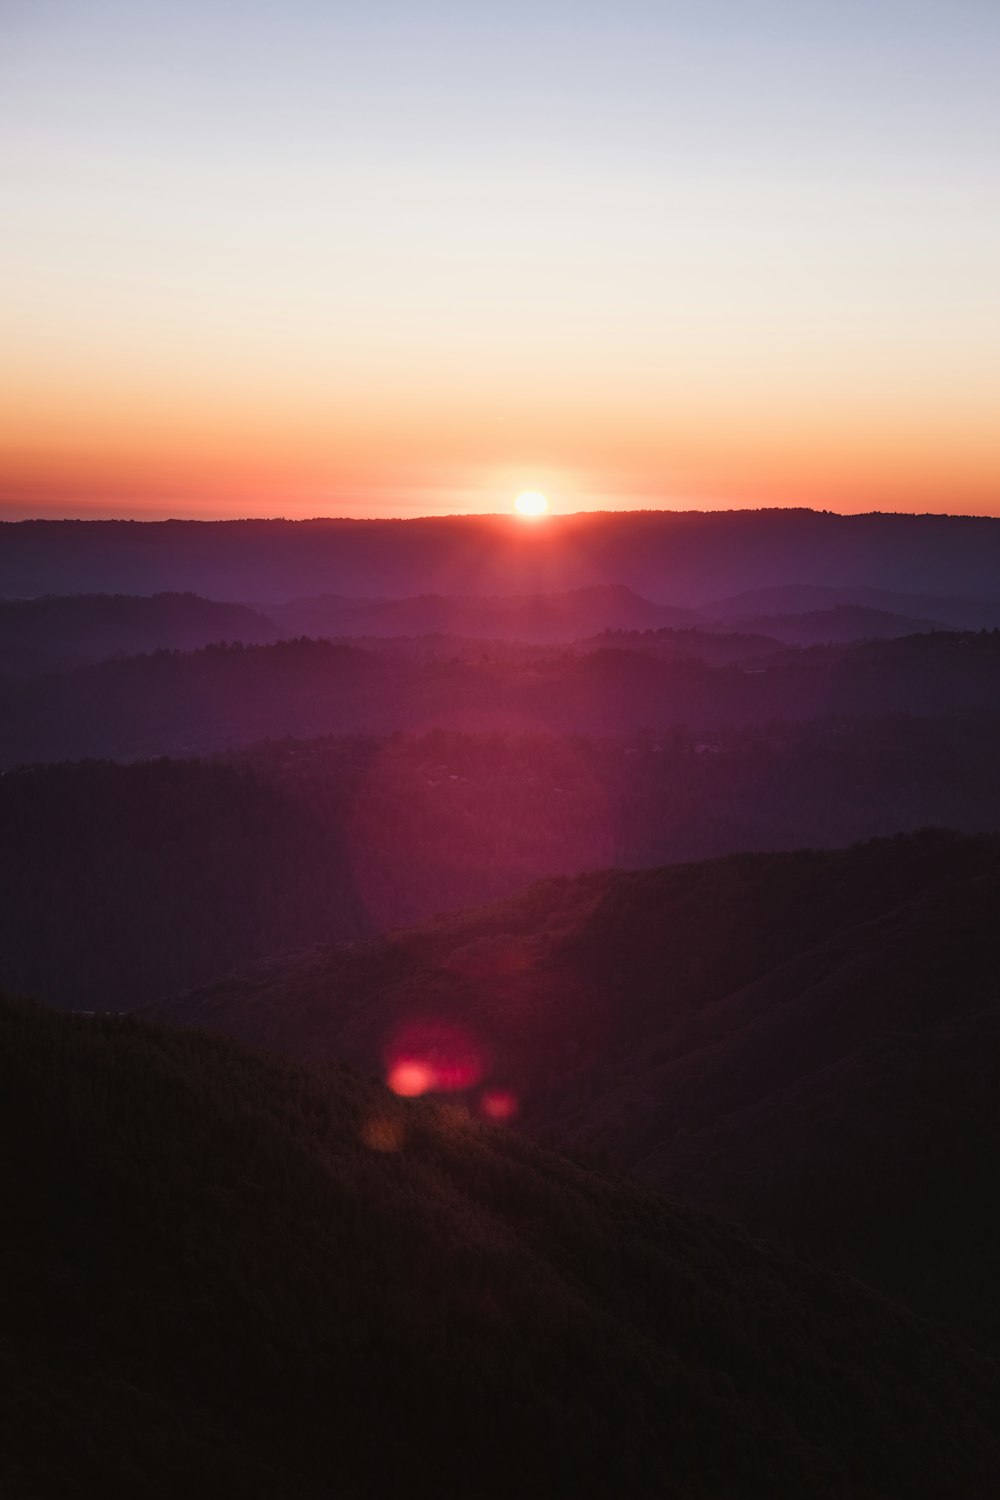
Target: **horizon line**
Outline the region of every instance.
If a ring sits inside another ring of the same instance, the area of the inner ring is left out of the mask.
[[[409,516],[372,516],[319,514],[308,516],[243,514],[230,516],[186,514],[151,516],[102,514],[94,515],[37,515],[4,516],[0,511],[0,524],[7,525],[210,525],[263,524],[304,525],[348,523],[354,525],[409,525],[425,522],[475,521],[479,522],[500,521],[526,527],[524,519],[512,511],[460,511]],[[543,530],[554,522],[592,517],[676,516],[793,515],[827,516],[845,520],[892,518],[983,521],[1000,520],[1000,512],[920,511],[880,509],[839,511],[832,508],[802,505],[679,507],[670,506],[622,508],[593,507],[572,511],[550,511],[544,518],[530,522],[531,528]]]

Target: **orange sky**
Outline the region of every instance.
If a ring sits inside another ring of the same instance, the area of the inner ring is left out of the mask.
[[[978,6],[943,20],[929,0],[815,7],[809,26],[789,0],[708,0],[700,13],[678,3],[565,7],[557,0],[498,8],[389,0],[379,22],[306,0],[281,7],[128,6],[112,0],[82,0],[77,9],[42,6],[0,26],[0,164],[3,168],[0,514],[405,514],[507,510],[521,488],[546,490],[554,508],[806,504],[841,510],[1000,511],[1000,180],[987,143],[1000,118],[994,86],[998,28]]]

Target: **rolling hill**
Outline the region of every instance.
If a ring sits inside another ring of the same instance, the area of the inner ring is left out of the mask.
[[[867,1280],[990,1347],[1000,1347],[1000,1304],[994,1271],[1000,1246],[1000,1193],[994,1168],[1000,1146],[1000,990],[996,913],[1000,899],[1000,843],[927,832],[829,852],[747,855],[658,871],[598,874],[539,885],[507,903],[450,917],[379,940],[281,957],[182,996],[156,1012],[169,1020],[227,1031],[306,1059],[345,1059],[389,1077],[397,1066],[415,1064],[426,1087],[463,1088],[480,1108],[483,1088],[501,1094],[531,1132],[593,1152]]]
[[[976,832],[1000,828],[1000,782],[996,774],[997,717],[950,721],[885,716],[756,727],[708,734],[686,731],[599,740],[535,735],[464,735],[442,731],[377,738],[279,739],[223,759],[36,765],[0,774],[0,985],[56,1004],[128,1010],[277,951],[424,922],[438,913],[511,896],[536,879],[614,865],[642,869],[742,850],[837,846],[932,824]]]
[[[0,1001],[0,1183],[5,1211],[0,1311],[0,1487],[10,1500],[228,1494],[261,1500],[388,1496],[662,1497],[690,1500],[841,1500],[986,1500],[1000,1471],[997,1365],[862,1288],[631,1184],[563,1159],[431,1101],[403,1101],[345,1071],[309,1072],[216,1039],[113,1018],[60,1016],[19,1001]]]
[[[574,735],[617,735],[687,726],[705,730],[788,719],[898,711],[929,715],[995,711],[1000,690],[1000,633],[941,632],[859,645],[787,650],[756,665],[714,665],[686,656],[662,659],[644,652],[606,648],[540,660],[414,661],[349,645],[302,639],[258,646],[219,645],[188,653],[163,651],[31,680],[0,682],[0,768],[36,761],[96,757],[137,759],[160,755],[200,755],[244,746],[268,737],[343,733],[375,735],[437,726],[468,731],[547,732]]]

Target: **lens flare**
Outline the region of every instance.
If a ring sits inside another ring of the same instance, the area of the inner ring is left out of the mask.
[[[457,1093],[476,1086],[482,1079],[486,1070],[486,1059],[483,1047],[467,1028],[457,1022],[445,1019],[424,1019],[408,1022],[397,1031],[386,1051],[386,1080],[390,1089],[399,1096],[414,1097],[428,1093]]]
[[[498,1122],[510,1120],[516,1115],[518,1108],[518,1098],[513,1092],[505,1090],[495,1090],[483,1094],[480,1106],[484,1116]]]
[[[390,1068],[387,1080],[389,1088],[398,1095],[404,1097],[417,1097],[430,1091],[436,1085],[436,1075],[434,1069],[425,1063],[415,1060],[397,1062]]]

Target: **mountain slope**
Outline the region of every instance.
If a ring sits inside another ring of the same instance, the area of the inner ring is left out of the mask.
[[[1000,848],[996,840],[925,833],[833,852],[743,856],[652,872],[608,873],[538,886],[513,901],[392,935],[383,941],[286,957],[180,998],[162,1009],[167,1018],[216,1027],[306,1057],[347,1058],[370,1068],[392,1069],[401,1048],[448,1080],[447,1028],[480,1059],[485,1085],[516,1096],[526,1126],[600,1152],[694,1199],[849,1269],[934,1316],[954,1318],[968,1336],[1000,1348],[1000,1304],[994,1280],[1000,1240],[1000,1193],[994,1168],[1000,1148],[998,1015]]]
[[[821,1273],[717,1223],[678,1210],[652,1192],[579,1167],[426,1101],[402,1102],[344,1072],[308,1073],[218,1040],[116,1019],[69,1017],[6,1001],[0,1004],[0,1114],[7,1148],[0,1161],[5,1220],[0,1298],[0,1488],[15,1500],[81,1495],[383,1496],[388,1494],[703,1497],[857,1497],[891,1500],[986,1497],[1000,1472],[996,1366],[850,1282]]]

